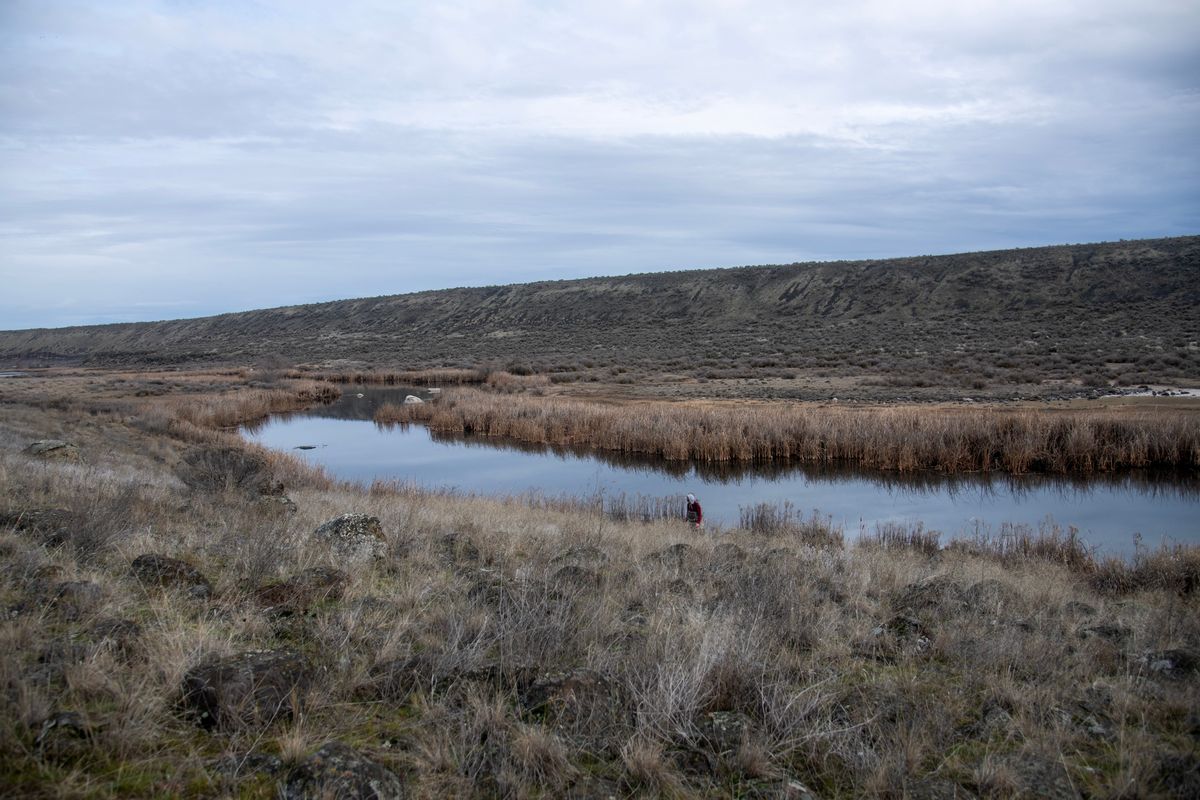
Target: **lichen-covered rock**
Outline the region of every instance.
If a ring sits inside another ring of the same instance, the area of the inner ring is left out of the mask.
[[[182,688],[182,704],[194,714],[198,723],[207,728],[233,729],[264,726],[280,718],[289,718],[298,711],[311,677],[311,668],[302,655],[291,651],[246,651],[232,656],[208,660],[185,673]]]
[[[340,800],[395,800],[406,797],[405,785],[395,773],[341,742],[331,742],[322,747],[290,771],[280,788],[280,797],[284,800],[314,800],[320,798],[336,798]]]
[[[751,723],[749,718],[742,713],[725,711],[707,713],[698,725],[701,743],[718,756],[734,754],[740,749],[748,737]]]
[[[40,458],[71,461],[79,461],[79,447],[67,441],[52,439],[34,441],[24,449],[25,453]]]
[[[348,513],[334,518],[324,523],[313,532],[316,539],[329,545],[338,556],[354,561],[363,561],[381,558],[387,553],[387,541],[378,518],[366,514],[356,513]]]
[[[209,597],[212,592],[211,582],[196,568],[186,561],[152,553],[138,556],[131,564],[131,572],[136,579],[144,585],[162,588],[175,588],[184,590],[191,596],[202,599]]]
[[[314,605],[327,600],[337,600],[341,598],[350,579],[349,575],[343,571],[328,567],[313,567],[303,571],[285,581],[272,583],[259,588],[254,593],[254,598],[260,605],[280,613],[303,613]]]

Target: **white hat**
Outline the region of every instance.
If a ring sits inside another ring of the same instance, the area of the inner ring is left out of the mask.
[[[687,494],[686,498],[689,503],[693,503],[697,500],[694,494],[688,493],[690,494]]]

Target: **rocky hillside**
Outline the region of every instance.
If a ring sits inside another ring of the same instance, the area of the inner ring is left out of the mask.
[[[1200,236],[1179,238],[870,261],[800,264],[649,274],[436,291],[278,308],[195,319],[0,333],[0,364],[38,363],[139,364],[252,361],[268,357],[322,363],[344,360],[373,366],[510,365],[514,360],[537,371],[566,372],[603,367],[639,367],[720,378],[730,371],[857,370],[865,374],[902,375],[959,374],[985,381],[1012,370],[1112,378],[1200,379],[1195,350],[1200,330]]]

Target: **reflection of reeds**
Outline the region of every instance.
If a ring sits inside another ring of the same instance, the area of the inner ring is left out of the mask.
[[[469,389],[446,393],[438,402],[408,406],[384,405],[374,416],[382,424],[421,421],[436,431],[503,437],[542,444],[587,446],[610,451],[644,454],[669,460],[693,460],[701,462],[791,460],[815,463],[852,463],[866,468],[905,471],[930,469],[959,472],[1002,470],[1017,474],[1028,472],[1103,472],[1128,467],[1170,466],[1191,468],[1200,465],[1200,419],[1195,416],[1083,410],[1048,413],[1031,410],[766,406],[738,407],[701,407],[659,403],[612,406],[567,399],[491,395]]]

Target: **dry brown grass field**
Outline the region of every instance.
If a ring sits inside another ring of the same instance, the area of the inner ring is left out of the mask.
[[[348,774],[373,779],[381,797],[895,797],[1195,797],[1200,791],[1200,554],[1194,547],[1143,553],[1131,563],[1099,560],[1067,535],[937,546],[918,530],[889,530],[852,542],[814,517],[794,520],[764,510],[739,529],[697,535],[676,521],[628,522],[578,506],[448,496],[383,483],[369,489],[340,483],[285,455],[248,447],[228,425],[320,399],[329,386],[251,370],[158,373],[70,371],[0,383],[0,783],[10,797],[319,797],[349,791],[314,766],[313,753],[337,741],[358,755]],[[363,548],[315,534],[322,523],[349,512],[378,519]],[[31,442],[52,438],[70,440],[76,448],[60,460],[24,452]],[[536,385],[517,395],[495,386],[485,400],[545,406]]]

